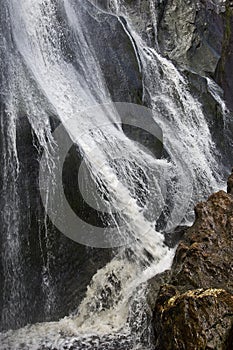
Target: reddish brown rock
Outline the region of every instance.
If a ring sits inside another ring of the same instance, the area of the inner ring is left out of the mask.
[[[196,215],[196,219],[195,223],[186,233],[183,240],[179,245],[177,250],[172,269],[171,284],[176,285],[179,290],[184,292],[189,289],[200,288],[223,288],[232,293],[233,293],[233,210],[233,197],[223,191],[221,191],[212,195],[207,202],[198,204],[195,209]]]
[[[221,191],[210,196],[206,202],[199,203],[195,208],[196,218],[194,225],[187,230],[178,246],[171,270],[151,280],[150,287],[149,300],[155,299],[152,305],[154,312],[154,326],[156,338],[156,350],[178,350],[182,349],[189,350],[214,349],[233,350],[233,194],[233,173],[228,180],[228,193]]]
[[[200,289],[189,291],[181,295],[177,294],[170,298],[165,303],[159,304],[160,294],[155,312],[155,320],[157,339],[156,350],[187,350],[222,349],[229,350],[233,348],[233,344],[229,344],[229,336],[231,333],[233,325],[233,296],[222,289]],[[164,295],[164,289],[161,294]]]

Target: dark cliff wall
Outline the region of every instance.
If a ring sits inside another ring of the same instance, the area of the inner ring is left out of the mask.
[[[166,56],[175,62],[181,68],[189,70],[199,74],[213,77],[216,81],[223,88],[226,101],[229,108],[233,111],[233,77],[232,73],[233,53],[233,2],[229,0],[225,1],[217,1],[203,0],[197,1],[171,0],[159,2],[160,14],[158,24],[158,38],[162,52]]]
[[[217,146],[221,160],[228,170],[232,167],[233,151],[233,145],[232,141],[233,129],[233,121],[232,117],[233,105],[233,72],[232,68],[233,58],[233,41],[232,37],[233,29],[233,2],[228,0],[226,2],[219,0],[212,1],[206,0],[195,1],[175,0],[167,0],[157,3],[158,17],[158,41],[162,54],[171,59],[178,68],[183,71],[190,83],[190,89],[202,104],[211,132],[213,139]],[[205,77],[209,77],[215,80],[223,90],[222,95],[226,102],[227,107],[230,111],[223,118],[221,109],[218,103],[213,98],[210,93]]]
[[[233,2],[228,0],[227,6],[224,17],[225,30],[224,33],[222,53],[215,75],[217,81],[222,87],[224,91],[224,96],[227,102],[230,109],[233,110],[233,68],[232,70],[233,64]]]

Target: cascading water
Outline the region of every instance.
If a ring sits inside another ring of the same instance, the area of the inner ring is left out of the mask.
[[[160,55],[155,34],[153,45],[144,36],[136,18],[138,14],[129,8],[124,1],[112,1],[104,10],[97,7],[98,2],[67,0],[58,1],[48,0],[8,0],[3,6],[2,24],[4,28],[2,40],[6,63],[6,76],[2,95],[7,111],[7,131],[2,127],[7,144],[3,145],[3,152],[7,154],[4,174],[5,178],[12,167],[11,178],[17,177],[18,165],[14,131],[17,117],[22,112],[28,116],[32,128],[46,156],[48,169],[52,172],[52,150],[56,147],[49,125],[49,115],[56,115],[64,126],[72,141],[78,145],[91,179],[97,186],[102,200],[109,209],[109,223],[114,224],[122,243],[126,244],[130,238],[132,254],[128,257],[127,248],[120,248],[114,259],[94,276],[86,295],[76,314],[58,322],[44,323],[5,333],[0,336],[1,349],[17,349],[68,348],[75,345],[77,349],[127,349],[141,347],[145,323],[140,307],[146,309],[145,287],[147,279],[169,267],[175,252],[164,244],[163,236],[159,231],[160,226],[166,231],[170,231],[182,222],[179,213],[183,211],[184,223],[191,222],[193,205],[221,186],[219,167],[215,158],[215,147],[201,105],[190,93],[186,81],[173,64]],[[99,22],[104,21],[105,15],[117,18],[130,40],[143,78],[143,102],[153,109],[151,124],[157,123],[163,132],[164,147],[169,155],[168,159],[157,159],[146,149],[126,136],[121,125],[121,117],[116,105],[111,104],[111,97],[93,43],[93,35],[90,31],[88,21],[90,17]],[[6,202],[15,209],[14,229],[9,224],[6,205],[4,221],[9,228],[4,238],[6,255],[14,274],[9,271],[13,280],[13,286],[4,309],[3,316],[10,309],[14,318],[14,311],[9,304],[19,304],[22,298],[17,298],[16,290],[20,290],[26,300],[25,284],[18,285],[23,262],[20,258],[20,238],[17,234],[17,199],[5,196]],[[49,279],[49,263],[46,264],[47,277],[44,283],[51,292],[49,297],[53,300],[52,283]],[[154,3],[150,1],[150,8],[153,14],[149,29],[157,28]],[[146,349],[150,348],[150,336],[147,330]],[[97,113],[86,112],[95,105]],[[6,264],[3,271],[6,276],[8,268]],[[167,206],[161,218],[161,209]],[[9,278],[5,286],[8,293]],[[15,187],[10,193],[17,194]],[[68,40],[68,33],[73,38]],[[137,331],[133,331],[137,323]]]

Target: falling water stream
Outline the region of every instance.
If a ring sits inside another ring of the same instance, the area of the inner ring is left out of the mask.
[[[50,155],[55,143],[49,127],[49,115],[56,115],[65,128],[73,143],[78,145],[91,179],[97,185],[101,199],[109,209],[109,221],[114,224],[122,245],[130,242],[133,253],[130,259],[126,253],[127,248],[119,248],[115,257],[93,277],[86,294],[75,315],[69,316],[59,321],[31,325],[19,330],[0,334],[1,349],[68,349],[73,347],[79,349],[150,349],[150,328],[144,318],[147,309],[146,298],[146,283],[148,279],[170,267],[175,252],[164,244],[164,236],[159,230],[157,221],[165,205],[170,206],[163,214],[163,231],[170,231],[180,224],[191,223],[193,219],[192,209],[195,203],[222,186],[219,167],[217,163],[215,146],[201,105],[190,93],[186,80],[170,61],[160,55],[156,37],[156,12],[153,1],[149,1],[152,21],[149,26],[155,31],[153,46],[144,36],[138,20],[137,9],[133,10],[122,1],[114,0],[101,10],[96,1],[70,0],[7,0],[2,6],[1,20],[3,28],[1,42],[4,54],[4,74],[8,75],[3,82],[2,93],[7,113],[6,149],[7,155],[4,166],[4,175],[6,179],[17,177],[18,166],[15,130],[17,116],[22,110],[28,117],[32,128],[46,156],[48,169],[52,171]],[[92,42],[94,33],[89,31],[88,16],[100,22],[107,16],[116,17],[130,40],[143,80],[143,100],[152,110],[150,124],[156,123],[163,132],[163,144],[170,157],[159,159],[137,142],[129,139],[123,131],[119,111],[112,101]],[[8,272],[8,265],[3,266],[8,296],[8,301],[3,310],[3,317],[7,318],[7,311],[10,306],[28,295],[19,277],[21,273],[20,248],[20,238],[17,234],[17,206],[14,221],[6,232],[4,251],[12,265],[18,268]],[[63,49],[68,29],[72,36],[72,53],[73,61],[69,61],[67,50]],[[14,295],[17,288],[21,290],[22,296]],[[212,94],[222,102],[215,89]],[[16,286],[10,290],[10,279]],[[59,20],[58,11],[62,14],[63,21]],[[17,187],[12,190],[17,197]],[[90,108],[99,112],[89,113]],[[12,199],[5,197],[9,204]],[[140,193],[136,190],[140,184]]]

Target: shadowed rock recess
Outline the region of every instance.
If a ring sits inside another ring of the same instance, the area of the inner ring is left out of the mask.
[[[200,203],[195,207],[196,217],[194,225],[187,230],[178,246],[174,261],[171,270],[157,276],[150,281],[149,302],[153,310],[153,318],[157,350],[167,350],[184,349],[189,350],[216,349],[233,350],[233,282],[232,278],[233,266],[232,258],[233,254],[233,173],[228,180],[227,192],[221,191],[210,196],[207,202]]]

